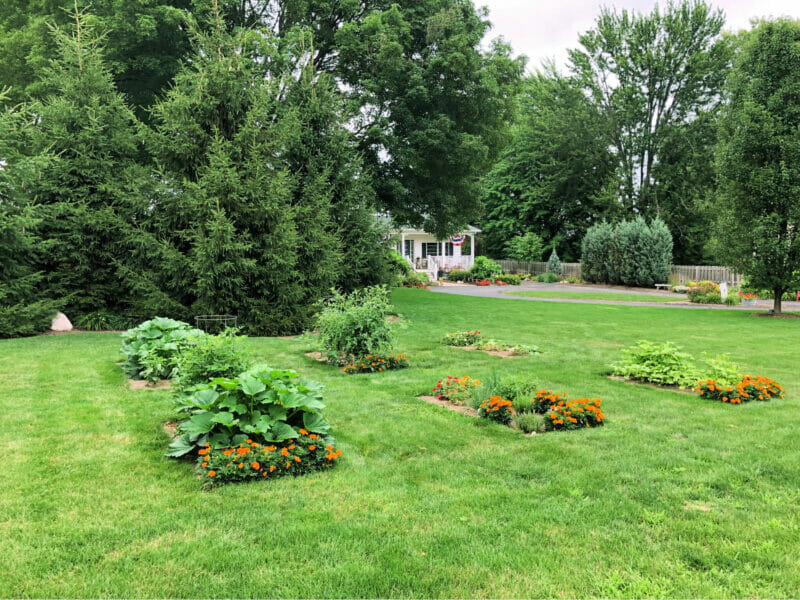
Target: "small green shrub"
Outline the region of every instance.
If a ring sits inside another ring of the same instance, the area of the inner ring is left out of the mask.
[[[699,379],[699,374],[688,354],[681,352],[679,348],[671,342],[658,344],[647,341],[640,341],[632,347],[622,351],[623,359],[620,363],[612,365],[613,374],[628,378],[665,385],[674,385],[689,388]]]
[[[520,430],[526,433],[540,433],[545,431],[545,420],[542,416],[533,412],[527,412],[525,413],[517,413],[514,417],[514,422]]]
[[[716,283],[709,281],[704,281],[700,282],[690,282],[689,288],[687,293],[688,298],[691,302],[708,304],[715,303],[721,303],[720,287]],[[718,299],[718,301],[713,300]]]
[[[394,333],[387,317],[389,310],[389,300],[387,287],[375,286],[354,291],[347,295],[334,291],[332,298],[327,301],[316,317],[316,327],[319,331],[319,341],[330,364],[345,365],[367,355],[387,352],[391,350],[395,343]]]
[[[555,283],[559,281],[559,278],[554,273],[548,272],[546,273],[540,274],[535,277],[535,281],[542,283]]]
[[[722,385],[729,386],[735,385],[741,378],[741,371],[739,367],[730,360],[730,356],[726,355],[711,356],[705,353],[704,358],[707,365],[703,378],[709,378],[718,382]]]
[[[402,278],[412,272],[411,264],[401,255],[397,251],[391,250],[388,253],[388,259],[390,271],[398,278]]]
[[[530,399],[533,396],[536,386],[534,382],[528,378],[519,376],[511,375],[492,381],[488,391],[489,396],[498,396],[513,401]]]
[[[566,282],[572,284],[576,284],[580,283],[580,279],[576,277],[572,276],[565,278],[565,280]]]
[[[450,333],[445,336],[442,341],[445,345],[456,346],[473,346],[481,343],[483,339],[481,332],[477,330],[467,330],[463,331]]]
[[[555,249],[553,249],[549,258],[547,262],[547,272],[552,273],[558,275],[563,275],[563,267],[561,262]]]
[[[325,406],[322,400],[323,384],[309,380],[290,370],[277,370],[261,365],[253,368],[235,378],[216,378],[205,384],[198,385],[192,394],[177,396],[176,408],[182,419],[178,426],[179,436],[169,447],[167,456],[177,457],[208,447],[214,450],[231,448],[244,443],[270,444],[299,438],[303,429],[321,437],[321,442],[332,444],[327,438],[330,427],[320,412]]]
[[[496,275],[495,280],[497,282],[503,282],[510,285],[521,285],[521,279],[519,275],[509,274]]]
[[[399,287],[427,287],[435,284],[431,282],[427,274],[422,272],[412,271],[408,274],[400,279]]]
[[[248,357],[242,349],[243,336],[237,336],[235,329],[229,329],[218,335],[207,335],[194,339],[192,343],[182,347],[177,356],[177,371],[175,380],[181,390],[185,392],[190,390],[194,386],[207,383],[212,379],[220,377],[234,378],[239,374],[246,371],[251,365]]]
[[[469,271],[471,279],[480,280],[484,280],[492,278],[502,273],[502,269],[499,264],[487,257],[482,256],[475,257],[473,265]]]
[[[117,316],[106,311],[101,310],[85,314],[77,318],[74,324],[76,329],[88,331],[114,331],[126,328],[128,321],[126,318]]]
[[[540,236],[532,232],[522,235],[516,236],[507,241],[505,246],[506,256],[511,260],[527,262],[536,262],[541,260],[543,249],[543,242]]]
[[[542,353],[542,351],[539,347],[534,345],[520,344],[515,344],[507,349],[510,350],[513,356],[526,356],[528,355]]]
[[[152,381],[175,377],[177,373],[177,359],[182,349],[198,338],[206,335],[203,331],[193,328],[186,323],[166,318],[156,317],[122,333],[122,352],[128,357],[121,367],[131,378]]]
[[[461,282],[470,279],[470,271],[456,269],[448,272],[447,275],[447,279],[451,281],[457,282]]]

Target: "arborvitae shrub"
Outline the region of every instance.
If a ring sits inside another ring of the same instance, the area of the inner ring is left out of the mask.
[[[554,248],[547,262],[547,272],[559,275],[563,275],[563,267],[561,262],[555,249]]]

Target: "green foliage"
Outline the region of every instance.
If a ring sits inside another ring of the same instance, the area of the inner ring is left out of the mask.
[[[192,339],[191,343],[180,347],[176,360],[177,367],[175,380],[179,387],[184,391],[191,389],[194,385],[207,383],[212,379],[220,377],[233,378],[245,371],[251,366],[250,358],[244,351],[242,347],[244,337],[236,335],[236,330],[229,329],[218,335],[205,335]]]
[[[513,402],[529,400],[535,394],[535,384],[530,378],[517,375],[499,378],[487,385],[487,394],[490,396],[499,396]]]
[[[104,310],[100,310],[82,315],[75,320],[74,327],[80,330],[93,331],[111,331],[123,329],[127,327],[129,319],[115,315]]]
[[[664,222],[657,218],[648,225],[642,217],[637,217],[631,221],[624,221],[614,226],[602,222],[589,229],[583,241],[581,263],[582,275],[585,280],[596,283],[620,284],[639,287],[651,287],[656,283],[665,283],[671,271],[672,259],[672,240],[671,235]]]
[[[604,425],[605,416],[600,407],[601,399],[592,399],[584,398],[582,399],[559,401],[550,408],[544,419],[545,431],[564,430],[573,430]]]
[[[640,341],[633,346],[622,351],[623,358],[621,362],[612,365],[613,373],[627,378],[664,385],[675,385],[680,387],[689,388],[700,378],[700,373],[694,365],[691,356],[683,352],[672,342],[658,344],[647,341]]]
[[[527,412],[525,413],[517,413],[514,417],[514,422],[519,429],[525,433],[541,433],[545,431],[545,422],[543,416],[532,412]],[[516,409],[516,403],[515,406],[515,413]]]
[[[205,488],[211,488],[225,483],[260,480],[288,475],[296,476],[331,468],[335,465],[342,454],[341,450],[335,450],[331,444],[312,433],[301,433],[297,439],[289,439],[277,444],[262,445],[256,442],[242,442],[236,447],[218,450],[213,449],[209,446],[198,451],[197,465],[202,475]]]
[[[540,261],[543,251],[543,242],[540,236],[532,232],[529,232],[524,234],[513,237],[506,244],[506,252],[505,254],[508,259],[529,262],[535,262]]]
[[[704,206],[714,187],[713,154],[714,126],[723,101],[722,91],[733,53],[732,36],[720,36],[725,21],[722,12],[701,0],[682,0],[644,13],[625,9],[603,8],[592,29],[580,36],[580,47],[570,51],[570,70],[577,84],[600,113],[603,127],[595,128],[602,136],[594,142],[612,153],[614,175],[604,179],[604,187],[620,205],[621,216],[628,218],[640,215],[649,219],[660,215],[676,237],[675,254],[688,265],[703,259],[710,213]]]
[[[564,275],[563,274],[563,267],[557,253],[555,249],[553,249],[549,258],[547,262],[547,272],[560,276]]]
[[[441,400],[446,400],[457,405],[466,405],[470,404],[476,392],[476,388],[480,387],[481,383],[478,379],[474,379],[466,375],[461,377],[453,376],[448,376],[439,380],[432,390],[432,394]]]
[[[174,377],[178,374],[179,358],[183,349],[206,334],[199,329],[195,329],[186,323],[158,316],[122,333],[122,351],[127,357],[121,368],[133,379],[146,379],[151,382]]]
[[[542,283],[555,283],[559,281],[559,277],[555,274],[551,272],[545,272],[547,273],[540,274],[534,277],[534,281]]]
[[[447,275],[448,280],[453,281],[459,282],[467,280],[471,277],[470,271],[455,269],[448,272]]]
[[[192,394],[176,397],[176,407],[182,419],[177,428],[181,435],[169,447],[168,456],[179,457],[195,450],[209,447],[213,450],[230,448],[251,440],[260,444],[275,443],[298,439],[303,429],[320,436],[325,443],[332,443],[328,438],[330,426],[320,412],[326,406],[322,400],[323,384],[304,378],[292,370],[275,370],[260,364],[234,378],[216,378],[205,384],[198,385]]]
[[[409,362],[406,356],[402,354],[368,354],[352,361],[344,366],[344,372],[349,374],[362,373],[372,373],[405,368],[409,367]]]
[[[319,341],[330,363],[340,365],[348,364],[368,355],[384,353],[395,345],[395,337],[390,323],[387,317],[389,309],[388,289],[381,285],[345,294],[333,290],[333,296],[325,302],[322,309],[316,316],[315,326],[319,331]]]
[[[749,35],[728,81],[727,92],[731,100],[722,113],[719,128],[719,143],[716,151],[719,180],[716,208],[718,215],[716,238],[716,254],[728,265],[747,276],[753,285],[773,290],[775,314],[781,313],[783,292],[800,289],[800,141],[797,134],[800,123],[800,102],[797,91],[800,86],[800,73],[796,67],[800,58],[800,23],[787,19],[760,22]]]
[[[501,274],[496,276],[495,277],[495,282],[502,282],[511,285],[521,285],[521,278],[519,275],[511,274]]]
[[[741,378],[741,370],[736,364],[731,361],[730,356],[726,355],[711,356],[707,354],[703,356],[707,365],[705,372],[705,376],[714,380],[725,386],[734,386]]]
[[[572,78],[561,75],[551,68],[544,67],[543,71],[526,79],[518,102],[517,121],[512,140],[485,179],[484,205],[486,217],[482,223],[484,251],[494,257],[506,256],[508,243],[529,232],[536,232],[549,241],[547,248],[559,247],[567,261],[577,260],[583,235],[590,223],[609,213],[614,205],[613,197],[604,191],[606,182],[613,173],[614,165],[607,141],[608,120],[603,118],[603,111],[580,88]]]
[[[485,256],[476,256],[469,272],[471,279],[482,280],[491,278],[502,273],[502,268],[493,260]]]
[[[389,267],[396,280],[401,280],[405,277],[411,274],[412,270],[410,263],[404,257],[394,250],[390,250],[388,253],[389,261]]]
[[[692,282],[687,292],[687,297],[691,302],[704,304],[721,303],[720,286],[714,282],[708,281],[703,281],[699,282]]]
[[[411,271],[399,281],[399,285],[402,287],[423,287],[433,285],[433,283],[427,274],[423,272]]]
[[[480,331],[476,330],[466,330],[457,332],[449,333],[443,338],[442,343],[452,346],[470,346],[478,344],[483,341],[483,337]]]

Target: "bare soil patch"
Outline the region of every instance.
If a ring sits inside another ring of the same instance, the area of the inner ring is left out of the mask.
[[[388,320],[393,323],[399,322],[403,320],[402,319],[399,315],[394,314],[390,314],[389,316],[388,314]]]
[[[752,316],[761,317],[772,318],[791,319],[795,319],[800,318],[800,314],[794,313],[783,313],[776,315],[768,312],[764,313],[763,311],[758,313],[752,313]]]
[[[453,404],[445,400],[441,400],[434,396],[426,395],[417,396],[417,398],[426,402],[444,407],[448,409],[468,416],[477,417],[478,415],[477,411],[471,407]]]
[[[177,428],[178,423],[174,421],[170,421],[163,424],[163,429],[169,438],[174,441],[179,435]]]
[[[608,378],[617,381],[621,381],[629,384],[651,388],[655,389],[672,391],[685,394],[693,395],[696,393],[691,390],[682,388],[675,386],[661,385],[632,379],[615,375],[609,375]]]
[[[464,350],[471,351],[481,351],[485,353],[503,358],[518,358],[525,355],[514,355],[511,350],[482,350],[474,346],[451,346],[457,348]]]
[[[328,362],[326,356],[324,355],[320,352],[306,352],[305,355],[306,356],[313,359],[318,361],[319,362],[326,363]]]
[[[685,511],[686,510],[697,510],[703,512],[709,512],[712,510],[709,506],[702,504],[685,503],[683,507]]]
[[[161,380],[155,383],[151,383],[146,380],[139,380],[129,379],[129,385],[131,390],[150,389],[148,390],[163,389],[168,389],[172,387],[171,380]]]

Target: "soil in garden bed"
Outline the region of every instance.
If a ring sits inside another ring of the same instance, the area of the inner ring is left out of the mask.
[[[663,390],[672,391],[685,394],[694,395],[694,391],[676,386],[662,385],[628,378],[616,375],[608,375],[608,378],[617,381],[621,381],[629,384]]]
[[[477,417],[478,415],[477,411],[471,407],[454,404],[445,400],[438,399],[437,397],[428,395],[423,395],[421,396],[417,396],[417,398],[426,402],[444,407],[448,409],[468,416]]]
[[[163,429],[172,442],[179,437],[179,432],[178,434],[177,427],[178,423],[175,421],[171,421],[163,424]]]
[[[482,351],[488,354],[501,357],[502,358],[519,358],[526,355],[514,355],[511,350],[482,350],[474,346],[451,346],[453,347],[469,351]]]
[[[161,380],[155,383],[151,383],[146,380],[139,380],[129,379],[129,385],[131,390],[147,389],[151,390],[160,389],[170,389],[172,385],[170,380]]]

